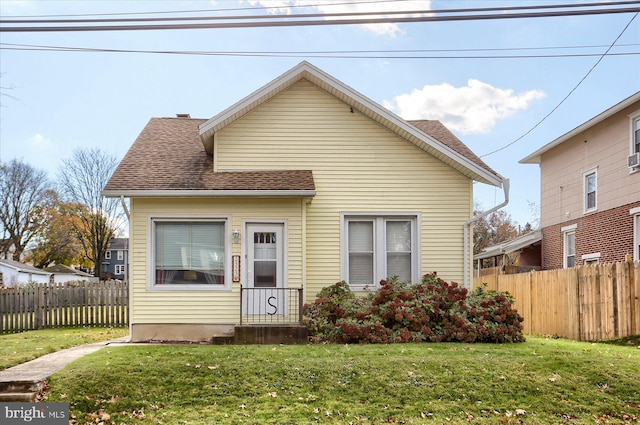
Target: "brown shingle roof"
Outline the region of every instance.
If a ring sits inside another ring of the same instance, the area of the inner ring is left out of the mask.
[[[437,120],[411,120],[407,122],[449,147],[481,167],[491,171],[493,174],[498,174],[493,170],[485,163],[439,121]]]
[[[104,189],[107,192],[149,190],[155,191],[186,190],[273,191],[311,191],[315,190],[312,172],[308,170],[213,172],[212,158],[205,151],[199,135],[198,126],[207,120],[183,118],[152,118],[123,159]]]
[[[104,189],[110,195],[125,191],[215,190],[220,191],[315,191],[315,186],[311,170],[256,171],[214,172],[212,157],[206,153],[199,135],[199,127],[206,119],[178,118],[152,118],[125,156]],[[462,142],[437,120],[416,120],[409,123],[481,167],[493,171]]]

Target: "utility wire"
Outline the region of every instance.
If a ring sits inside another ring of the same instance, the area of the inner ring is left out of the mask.
[[[255,19],[272,19],[268,21],[199,23],[134,25],[102,25],[90,26],[84,25],[76,26],[14,26],[6,27],[0,26],[0,32],[76,32],[99,31],[124,31],[159,30],[202,29],[243,28],[309,26],[330,25],[367,24],[431,22],[485,20],[576,16],[640,12],[640,6],[633,7],[535,12],[504,13],[501,9],[499,13],[478,14],[449,16],[433,16],[435,11],[405,11],[396,13],[403,15],[418,13],[428,14],[428,16],[393,16],[355,19],[351,18],[341,19],[300,20],[298,15],[272,16],[256,16]],[[309,14],[325,17],[352,16],[369,16],[369,13],[354,13],[341,14]],[[397,12],[378,12],[374,15],[394,14]],[[223,19],[235,19],[235,17],[226,17]],[[239,17],[236,19],[249,19],[246,17]]]
[[[488,156],[501,151],[511,146],[525,137],[538,127],[562,105],[576,90],[587,78],[598,65],[609,53],[616,43],[626,31],[634,20],[635,20],[639,13],[636,13],[627,24],[608,48],[588,71],[559,103],[537,123],[525,133],[513,141],[502,147],[488,153],[478,156],[481,158]]]
[[[0,50],[36,51],[95,53],[127,53],[181,55],[206,56],[264,57],[277,57],[298,58],[302,57],[352,59],[524,59],[547,58],[567,58],[601,56],[601,53],[523,54],[499,55],[450,55],[461,52],[508,51],[550,49],[554,48],[515,48],[493,49],[423,50],[380,50],[314,51],[214,51],[144,50],[96,48],[61,46],[16,44],[8,43],[0,43]],[[610,56],[623,56],[640,55],[640,51],[607,53]],[[452,53],[449,55],[419,55],[419,53]],[[629,44],[623,46],[638,46],[638,44]],[[590,46],[579,46],[571,48],[582,48]],[[412,56],[407,53],[414,53]]]
[[[363,11],[328,13],[313,13],[273,16],[275,15],[241,15],[200,17],[194,16],[190,17],[134,18],[107,18],[81,19],[0,19],[0,24],[48,24],[65,23],[63,24],[130,22],[165,22],[223,20],[282,19],[334,18],[338,17],[379,16],[441,14],[491,12],[498,12],[503,13],[512,11],[531,10],[564,9],[592,7],[607,7],[625,5],[639,5],[640,1],[629,1],[589,4],[571,4],[527,6],[451,9],[435,9],[379,11]]]

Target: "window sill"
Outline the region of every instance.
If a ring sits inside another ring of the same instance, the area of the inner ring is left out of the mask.
[[[209,285],[203,284],[201,285],[151,285],[147,286],[147,291],[158,292],[181,292],[185,291],[192,292],[202,291],[206,292],[213,291],[231,291],[231,287],[227,285]]]

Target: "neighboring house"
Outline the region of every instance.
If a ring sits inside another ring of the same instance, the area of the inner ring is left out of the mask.
[[[129,253],[128,246],[129,242],[128,238],[112,238],[109,243],[109,246],[102,264],[101,277],[107,280],[114,279],[123,280],[127,280],[127,268]]]
[[[473,256],[477,272],[484,268],[491,267],[518,266],[513,268],[514,272],[521,272],[541,269],[541,254],[542,230],[536,230],[495,245],[487,247],[481,252]]]
[[[15,244],[10,240],[12,239],[0,239],[0,259],[13,260],[13,256],[15,252]]]
[[[305,301],[311,302],[322,288],[344,279],[357,292],[377,287],[381,279],[394,275],[405,281],[419,281],[424,273],[437,271],[442,278],[462,282],[471,277],[471,242],[463,240],[473,212],[473,181],[501,187],[504,179],[485,164],[438,121],[406,121],[305,61],[209,120],[190,118],[188,114],[150,120],[122,161],[103,191],[104,196],[130,198],[130,320],[133,340],[164,339],[204,340],[233,333],[241,317],[240,285],[258,295],[260,288],[303,288]],[[277,313],[275,296],[255,295],[257,301],[241,313],[255,318]]]
[[[628,253],[636,260],[640,260],[640,91],[633,95],[558,138],[520,161],[525,164],[539,164],[541,175],[542,268],[547,269],[569,267],[597,262],[608,262],[623,261]]]
[[[96,282],[100,279],[92,275],[65,265],[60,264],[45,268],[45,271],[51,273],[53,282],[58,283],[63,283],[75,281],[83,281]]]
[[[16,287],[34,282],[37,283],[49,283],[50,281],[51,273],[45,271],[30,265],[11,260],[0,259],[0,272],[3,277],[3,285],[6,287]]]

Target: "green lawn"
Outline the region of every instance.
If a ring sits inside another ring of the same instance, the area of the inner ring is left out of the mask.
[[[101,328],[73,328],[41,330],[10,334],[0,335],[0,370],[19,364],[56,351],[74,346],[119,338],[128,335],[129,331],[128,327],[122,328]]]
[[[562,423],[579,424],[640,422],[640,350],[637,346],[581,343],[558,339],[528,337],[527,343],[502,345],[449,343],[377,345],[257,346],[140,345],[108,347],[75,362],[51,378],[48,400],[68,402],[78,423],[97,423],[103,417],[107,424],[274,424],[336,423],[353,424],[401,423],[410,424],[470,423],[487,424],[514,423],[535,424]]]

